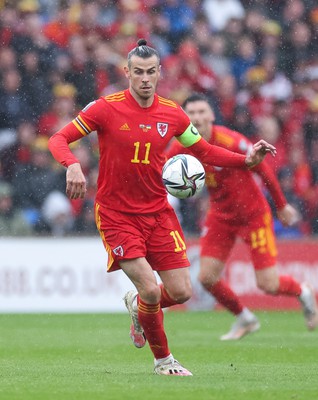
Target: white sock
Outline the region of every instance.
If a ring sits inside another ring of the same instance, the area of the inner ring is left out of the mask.
[[[254,315],[248,308],[244,307],[242,311],[238,316],[238,317],[243,319],[246,320],[250,320],[254,318]]]
[[[155,366],[160,365],[158,364],[164,363],[164,362],[169,360],[170,358],[172,362],[174,359],[171,353],[167,356],[168,357],[158,359],[154,359],[154,362]]]
[[[304,300],[304,296],[306,300],[311,293],[310,290],[308,286],[304,284],[302,284],[301,287],[301,292],[300,297],[299,295],[300,300]]]

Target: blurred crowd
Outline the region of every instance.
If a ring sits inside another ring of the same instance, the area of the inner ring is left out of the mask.
[[[128,84],[123,72],[127,54],[136,44],[137,39],[143,37],[161,53],[162,76],[157,93],[181,104],[192,91],[202,92],[209,97],[216,112],[218,124],[223,124],[244,134],[253,142],[263,138],[278,147],[278,156],[274,159],[268,158],[276,172],[289,203],[293,204],[302,214],[302,220],[295,228],[282,228],[275,219],[277,235],[283,237],[300,237],[318,234],[318,0],[116,0],[0,0],[0,236],[45,234],[54,235],[96,234],[93,206],[98,164],[97,138],[94,134],[74,144],[72,149],[81,163],[88,181],[88,191],[85,200],[68,200],[65,195],[65,169],[54,162],[47,148],[48,138],[77,115],[79,110],[94,99],[127,88]],[[198,198],[176,203],[186,234],[198,235],[204,214],[207,200],[204,195]]]

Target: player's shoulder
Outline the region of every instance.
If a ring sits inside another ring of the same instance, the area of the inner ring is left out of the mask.
[[[222,145],[227,147],[231,147],[240,142],[243,140],[244,141],[245,141],[248,145],[249,141],[245,136],[240,133],[225,126],[221,125],[214,125],[213,128],[214,140],[217,144]]]
[[[251,148],[252,144],[249,139],[239,132],[231,129],[224,126],[214,125],[213,128],[213,132],[214,144],[230,149],[230,150],[244,154],[246,154],[250,148]]]
[[[103,100],[107,102],[105,103],[121,102],[125,100],[126,100],[126,94],[124,90],[122,91],[121,91],[111,94],[102,97]]]
[[[175,102],[171,100],[165,98],[158,95],[158,103],[163,107],[171,108],[173,109],[177,109],[181,107]]]
[[[215,125],[214,124],[213,129],[214,142],[218,145],[229,147],[233,146],[235,142],[235,136],[236,136],[232,130],[224,126],[220,125]]]

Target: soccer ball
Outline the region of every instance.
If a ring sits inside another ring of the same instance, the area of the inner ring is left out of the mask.
[[[205,181],[205,171],[203,166],[200,161],[193,156],[186,154],[179,154],[169,159],[165,164],[162,171],[162,179],[168,193],[180,199],[191,197],[198,193],[203,189]]]

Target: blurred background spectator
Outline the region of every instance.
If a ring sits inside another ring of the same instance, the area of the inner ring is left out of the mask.
[[[19,208],[14,207],[13,200],[13,187],[8,183],[0,180],[0,237],[7,236],[30,236],[33,232],[32,227],[29,223],[27,219]]]
[[[65,170],[54,162],[47,149],[47,138],[76,116],[80,109],[94,99],[127,88],[127,82],[123,72],[128,50],[135,46],[137,38],[144,37],[161,52],[162,78],[157,93],[181,104],[192,91],[199,91],[208,96],[215,110],[217,123],[226,125],[246,135],[253,141],[264,138],[278,147],[278,156],[270,161],[280,180],[288,200],[298,208],[302,215],[302,221],[293,231],[284,229],[276,224],[277,233],[282,237],[318,235],[318,229],[318,33],[318,8],[315,0],[185,0],[57,0],[5,0],[0,3],[0,181],[1,205],[1,221],[22,218],[24,231],[2,229],[1,234],[96,235],[93,206],[98,169],[97,137],[94,133],[80,144],[75,144],[73,150],[81,161],[87,178],[88,193],[84,201],[70,201],[65,198]],[[199,235],[206,206],[204,193],[200,198],[175,203],[187,235]]]

